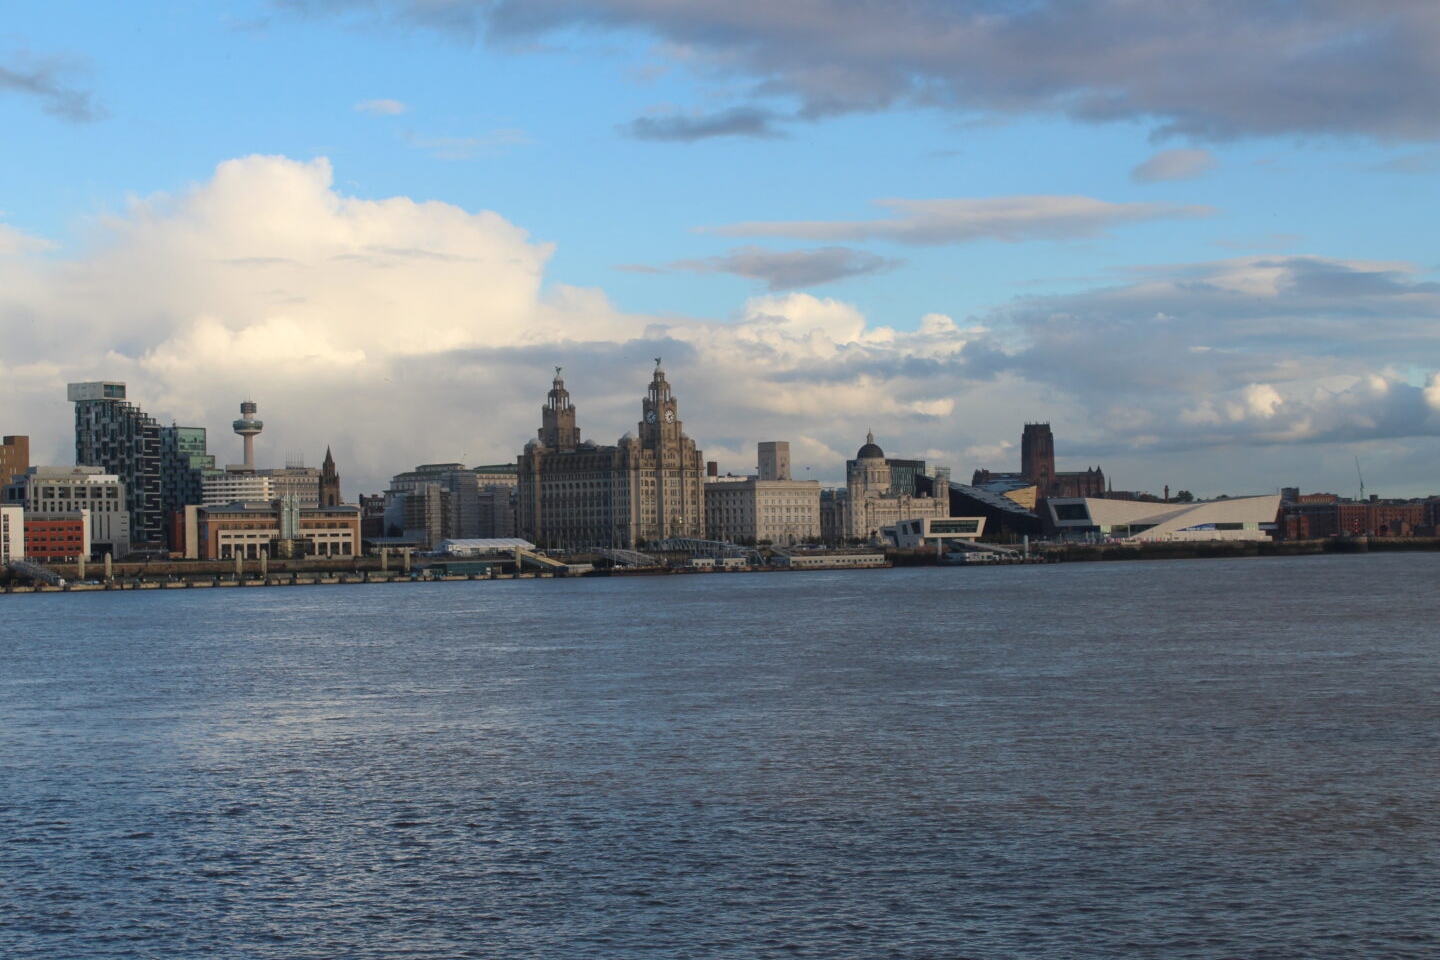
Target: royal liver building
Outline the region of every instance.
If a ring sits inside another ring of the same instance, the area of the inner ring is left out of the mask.
[[[542,427],[518,459],[517,520],[520,535],[543,547],[576,549],[593,546],[635,548],[660,539],[704,536],[704,462],[695,442],[684,434],[676,402],[658,357],[636,434],[626,433],[614,447],[581,440],[574,407],[558,368],[542,412]]]

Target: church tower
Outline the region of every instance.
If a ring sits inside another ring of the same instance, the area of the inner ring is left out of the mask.
[[[542,424],[539,434],[540,442],[553,451],[573,451],[580,445],[580,432],[576,424],[577,412],[561,377],[561,367],[556,366],[551,389],[548,394],[546,404],[542,411]]]
[[[1055,477],[1055,458],[1053,434],[1049,423],[1026,423],[1023,430],[1021,445],[1021,474],[1039,488],[1039,496],[1046,497]]]
[[[342,506],[340,480],[331,449],[327,446],[327,451],[322,466],[319,487],[319,506],[324,507]]]

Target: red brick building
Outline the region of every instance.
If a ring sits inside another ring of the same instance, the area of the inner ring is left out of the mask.
[[[24,518],[24,539],[26,559],[37,561],[72,561],[89,555],[89,530],[88,517],[83,512],[64,516],[27,513]]]

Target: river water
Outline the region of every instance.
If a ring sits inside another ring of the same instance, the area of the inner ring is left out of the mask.
[[[0,957],[11,958],[803,958],[1435,958],[1440,941],[1440,554],[1385,555],[671,577],[0,596]]]

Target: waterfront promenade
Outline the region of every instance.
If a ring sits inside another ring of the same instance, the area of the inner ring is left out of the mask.
[[[102,577],[103,564],[87,564],[84,572],[75,564],[51,564],[46,567],[65,581],[63,585],[34,584],[7,571],[0,580],[0,592],[7,594],[127,590],[245,588],[353,584],[385,584],[444,581],[552,579],[565,574],[543,570],[452,573],[430,566],[430,558],[414,561],[408,571],[400,561],[383,562],[374,556],[339,560],[270,560],[263,566],[257,561],[247,561],[237,573],[234,561],[164,561],[112,563],[110,578]],[[1030,546],[1033,559],[1046,564],[1138,560],[1305,556],[1348,553],[1440,551],[1440,538],[1350,537],[1318,540],[1073,543],[1043,542]],[[805,570],[770,567],[715,569],[665,567],[628,572],[634,574],[716,575],[742,573],[801,573]],[[873,569],[935,565],[935,553],[929,550],[887,550],[888,566]],[[569,576],[609,575],[604,570]]]

